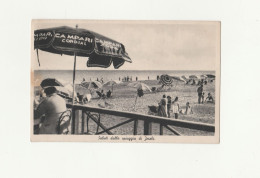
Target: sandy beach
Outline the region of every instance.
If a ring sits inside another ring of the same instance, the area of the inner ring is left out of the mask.
[[[138,97],[135,108],[134,110],[134,105],[137,93],[137,89],[127,85],[131,82],[122,82],[119,84],[113,86],[113,93],[112,97],[105,100],[100,100],[94,91],[92,95],[92,99],[89,103],[85,104],[89,106],[100,107],[104,107],[108,109],[133,112],[145,114],[149,114],[149,106],[153,105],[158,106],[158,103],[161,99],[163,94],[170,96],[174,99],[177,95],[179,99],[180,109],[185,109],[186,102],[189,102],[193,110],[193,114],[187,115],[180,114],[178,119],[183,120],[198,122],[204,123],[215,124],[215,104],[211,103],[198,104],[198,100],[197,91],[198,85],[193,85],[186,84],[178,81],[173,83],[173,87],[169,88],[166,88],[159,92],[153,92],[145,91],[143,97]],[[115,125],[127,119],[108,115],[101,115],[101,122],[108,127]],[[183,135],[213,135],[214,133],[188,129],[184,128],[173,127]],[[133,122],[112,130],[114,133],[119,135],[124,134],[132,134],[133,126]],[[209,91],[215,97],[215,82],[204,85],[205,98]],[[143,80],[142,82],[146,84],[151,87],[159,87],[161,86],[157,80]],[[91,92],[88,90],[76,84],[76,91],[81,95],[86,94]],[[153,134],[155,135],[159,134],[159,124],[153,124]],[[90,131],[96,131],[96,124],[90,121],[89,125]],[[143,134],[142,131],[143,123],[139,121],[139,129],[138,134]],[[108,86],[103,88],[104,92],[111,90],[112,86]],[[165,134],[172,135],[172,133],[165,130]],[[105,101],[110,104],[108,105],[103,104]],[[39,87],[35,87],[35,90],[39,90]]]

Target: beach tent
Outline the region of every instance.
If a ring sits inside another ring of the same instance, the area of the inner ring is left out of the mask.
[[[88,57],[87,66],[90,67],[98,67],[107,68],[113,63],[114,68],[117,69],[124,64],[125,61],[132,63],[130,58],[127,53],[123,44],[104,36],[92,31],[85,29],[80,29],[76,24],[76,28],[64,26],[54,28],[40,29],[34,31],[34,48],[37,53],[37,58],[40,67],[40,62],[39,58],[38,49],[43,51],[61,55],[65,54],[66,55],[74,56],[73,79],[73,97],[72,104],[74,104],[75,92],[75,80],[76,58],[77,56]],[[73,123],[74,122],[74,118],[72,118]]]

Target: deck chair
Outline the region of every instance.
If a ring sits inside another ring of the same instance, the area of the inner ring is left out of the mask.
[[[67,134],[69,133],[69,129],[71,118],[71,111],[69,110],[65,110],[67,111],[63,112],[59,118],[57,125],[57,134]]]
[[[99,98],[105,98],[106,97],[104,93],[103,95],[100,91],[96,91],[97,95],[98,93]]]
[[[108,98],[112,97],[112,92],[110,91],[108,91],[106,95],[107,99]]]

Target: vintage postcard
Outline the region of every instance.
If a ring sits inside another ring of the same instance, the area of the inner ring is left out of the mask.
[[[101,142],[154,143],[219,143],[220,127],[220,42],[221,23],[217,21],[117,21],[95,20],[32,20],[31,31],[31,141]]]

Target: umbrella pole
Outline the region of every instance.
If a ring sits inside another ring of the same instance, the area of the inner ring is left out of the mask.
[[[73,75],[73,90],[72,97],[73,101],[72,99],[72,103],[74,106],[75,94],[74,96],[75,90],[75,79],[76,65],[76,53],[74,53],[74,62]]]
[[[138,96],[137,94],[135,101],[134,107],[134,111],[135,109]]]
[[[71,131],[72,129],[71,133],[74,134],[75,134],[75,120],[76,122],[75,113],[74,105],[75,97],[74,95],[75,91],[75,80],[76,64],[76,53],[74,53],[74,61],[73,76],[73,86],[72,101],[72,118]]]

